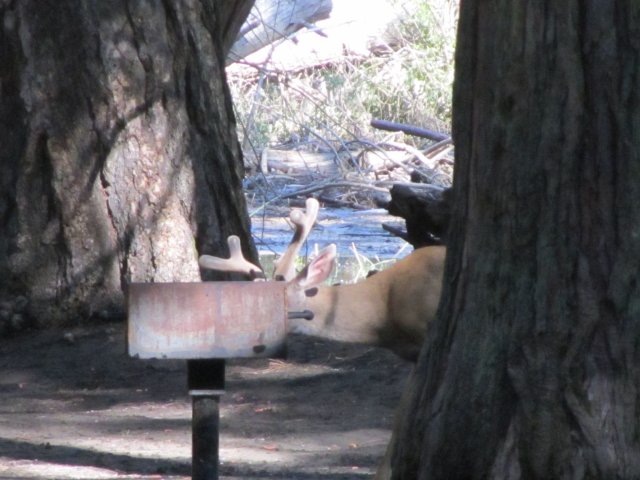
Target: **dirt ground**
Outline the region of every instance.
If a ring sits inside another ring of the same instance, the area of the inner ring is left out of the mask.
[[[28,332],[0,341],[0,479],[189,479],[191,455],[191,402],[186,390],[186,367],[184,362],[165,360],[144,361],[127,357],[125,350],[125,331],[123,323],[110,323],[61,331]],[[221,402],[220,469],[222,479],[312,479],[331,480],[362,479],[372,475],[389,439],[394,409],[411,366],[382,349],[327,342],[305,337],[291,337],[288,360],[254,359],[228,362],[226,392]]]

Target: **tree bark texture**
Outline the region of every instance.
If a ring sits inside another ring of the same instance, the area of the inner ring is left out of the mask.
[[[411,403],[400,430],[401,439],[394,456],[394,478],[409,479],[567,479],[640,478],[640,168],[640,3],[628,1],[517,2],[493,0],[461,3],[454,95],[454,136],[456,148],[453,213],[443,294],[438,317],[429,333],[417,367]]]
[[[199,281],[197,258],[199,251],[220,252],[226,248],[224,238],[233,232],[249,243],[249,224],[241,188],[242,165],[230,96],[226,85],[224,67],[226,54],[253,2],[249,1],[182,0],[175,2],[148,2],[129,0],[90,2],[40,0],[0,3],[0,190],[0,295],[21,294],[29,298],[29,313],[44,322],[62,322],[122,307],[122,290],[132,281]]]

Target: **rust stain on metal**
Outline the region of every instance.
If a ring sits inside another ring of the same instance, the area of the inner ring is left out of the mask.
[[[142,283],[130,285],[128,293],[128,349],[130,355],[142,358],[222,358],[268,356],[278,352],[283,346],[286,334],[286,309],[285,283],[267,282],[204,282],[200,283]]]

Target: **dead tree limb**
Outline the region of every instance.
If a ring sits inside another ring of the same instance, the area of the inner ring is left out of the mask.
[[[406,124],[399,123],[378,119],[372,119],[370,123],[372,127],[383,130],[390,131],[401,131],[410,135],[416,136],[429,139],[438,142],[450,140],[450,136],[445,134],[424,128]]]
[[[243,59],[249,55],[278,40],[289,36],[304,27],[308,27],[318,21],[329,17],[332,10],[332,0],[257,0],[247,19],[240,30],[239,35],[232,47],[226,61],[227,65]]]
[[[433,185],[417,184],[396,184],[391,189],[391,200],[386,206],[390,214],[404,218],[407,228],[406,236],[401,236],[416,248],[431,245],[445,244],[451,211],[451,189]]]

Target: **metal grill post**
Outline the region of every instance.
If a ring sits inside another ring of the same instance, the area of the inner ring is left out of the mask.
[[[278,354],[284,348],[287,329],[287,318],[285,282],[205,282],[201,283],[132,283],[128,289],[128,326],[127,339],[129,355],[143,359],[160,358],[188,360],[188,386],[192,401],[192,478],[196,480],[217,480],[219,464],[219,403],[225,387],[225,358],[267,357]]]
[[[224,394],[225,380],[225,359],[201,359],[188,361],[188,383],[189,393],[192,398],[192,480],[218,480],[219,452],[219,410],[220,396]]]

